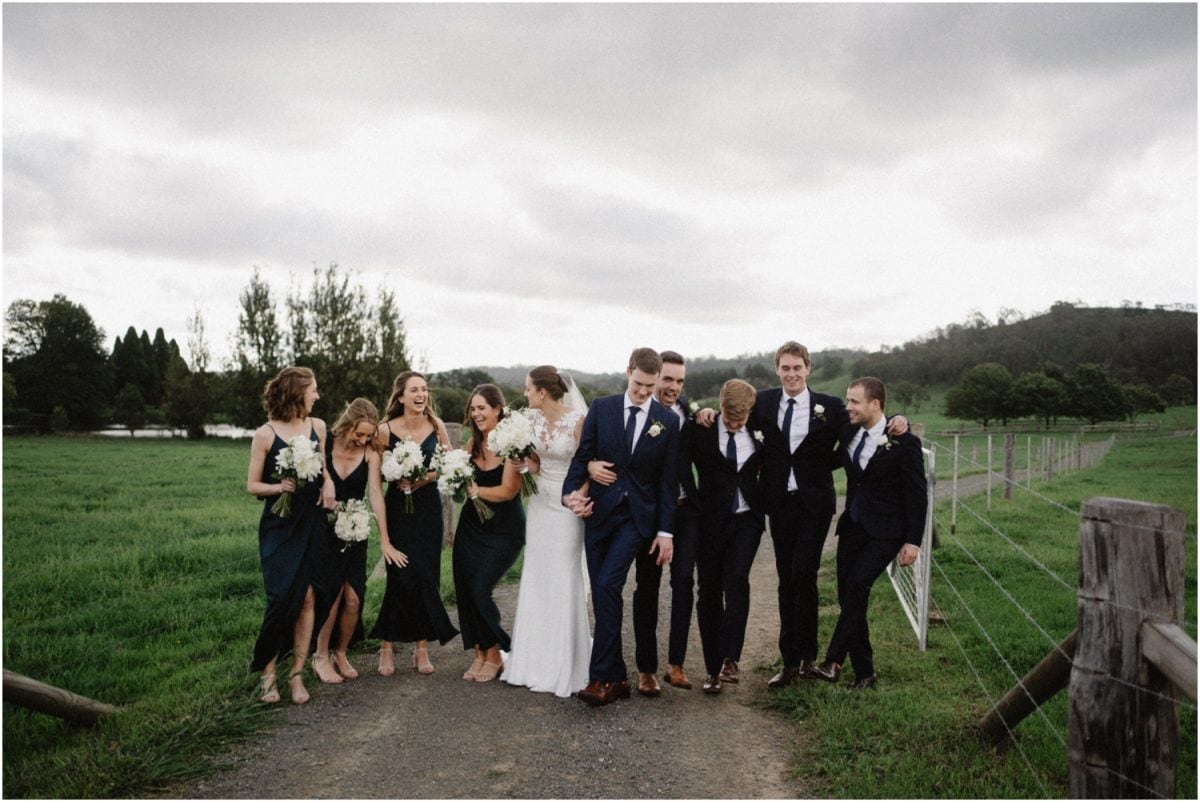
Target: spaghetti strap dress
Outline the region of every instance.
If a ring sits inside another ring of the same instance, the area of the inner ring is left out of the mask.
[[[365,635],[361,616],[362,604],[365,598],[367,553],[368,545],[366,540],[351,542],[342,540],[336,536],[334,525],[330,522],[322,539],[321,557],[316,567],[314,586],[320,587],[320,593],[334,600],[345,584],[349,584],[360,601],[358,620],[349,642],[351,646],[363,639]],[[358,465],[345,477],[339,476],[333,458],[333,436],[327,438],[325,466],[334,483],[337,502],[366,498],[369,470],[364,449]],[[340,643],[340,616],[329,639],[332,644]],[[326,621],[327,616],[315,622],[314,640]],[[337,615],[338,610],[330,608],[328,615]]]
[[[456,531],[453,555],[453,569],[460,624],[464,648],[471,649],[476,646],[485,650],[497,645],[506,652],[511,648],[510,634],[502,627],[500,612],[492,596],[495,587],[515,562],[525,543],[525,513],[519,495],[507,501],[495,503],[485,502],[494,514],[488,521],[481,521],[473,503],[464,503]],[[500,486],[503,476],[504,462],[489,470],[475,469],[476,484],[481,488]]]
[[[319,559],[327,526],[326,511],[318,505],[322,487],[322,475],[293,491],[290,517],[280,517],[270,510],[278,496],[265,497],[259,525],[259,555],[267,601],[263,621],[254,649],[251,667],[252,671],[262,671],[270,661],[284,656],[292,650],[294,626],[303,604],[307,589],[313,582],[315,567]],[[271,482],[279,452],[288,446],[277,432],[264,465],[262,482]],[[331,600],[315,588],[318,615],[327,610]],[[314,429],[310,429],[310,438],[316,445],[319,441]]]
[[[459,633],[451,622],[440,595],[441,562],[443,523],[441,498],[435,483],[429,483],[413,491],[414,513],[404,513],[404,495],[397,483],[391,483],[385,497],[388,534],[392,546],[406,555],[409,562],[402,569],[388,563],[386,588],[377,620],[370,633],[370,637],[391,642],[408,642],[435,640],[445,645]],[[420,445],[427,465],[438,447],[436,433],[431,432]],[[390,432],[388,448],[393,448],[401,439]]]

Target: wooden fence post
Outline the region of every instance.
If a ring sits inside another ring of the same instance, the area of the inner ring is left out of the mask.
[[[1112,498],[1094,498],[1082,504],[1080,528],[1080,570],[1078,598],[1078,642],[1072,668],[1069,698],[1068,756],[1070,797],[1079,798],[1175,797],[1179,715],[1174,685],[1143,659],[1139,634],[1144,622],[1179,623],[1183,615],[1185,514],[1166,506]]]
[[[1012,489],[1015,481],[1014,468],[1015,435],[1011,433],[1005,435],[1004,475],[1005,479],[1004,496],[1005,500],[1011,500],[1012,496]]]
[[[94,724],[100,717],[117,711],[116,707],[79,695],[67,690],[46,684],[4,668],[3,675],[3,698],[5,702],[21,706],[46,714],[88,725]]]

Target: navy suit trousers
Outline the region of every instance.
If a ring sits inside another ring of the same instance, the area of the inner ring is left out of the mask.
[[[612,682],[628,679],[628,673],[624,660],[621,634],[623,611],[623,586],[637,552],[646,543],[639,533],[630,512],[628,503],[622,501],[601,527],[585,529],[585,551],[591,585],[595,623],[588,679]]]
[[[860,525],[852,523],[839,534],[837,554],[837,580],[840,614],[826,656],[826,661],[843,664],[848,653],[856,678],[862,679],[874,674],[873,653],[870,642],[867,614],[871,587],[904,545],[902,539],[872,539]]]

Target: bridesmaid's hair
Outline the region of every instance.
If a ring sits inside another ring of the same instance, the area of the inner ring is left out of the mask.
[[[489,406],[500,410],[500,419],[504,418],[505,402],[503,394],[497,386],[489,383],[476,386],[470,393],[464,412],[464,425],[470,427],[471,434],[468,451],[472,458],[479,456],[482,451],[485,440],[484,436],[470,416],[470,407],[473,400],[476,396],[481,396]]]
[[[392,391],[386,406],[386,419],[400,418],[404,413],[404,404],[402,399],[403,393],[409,380],[413,378],[428,379],[421,373],[410,369],[399,374],[394,381]],[[424,413],[431,423],[436,427],[435,406],[433,396],[430,392]]]
[[[631,373],[634,369],[638,369],[649,375],[657,375],[661,372],[662,360],[661,356],[653,349],[644,347],[635,349],[630,356],[627,370]]]
[[[361,423],[365,421],[377,427],[379,421],[378,410],[371,401],[361,396],[352,400],[334,423],[331,432],[333,438],[340,438],[347,432],[356,428]]]
[[[306,415],[304,407],[304,395],[307,387],[315,381],[315,376],[312,370],[306,367],[291,366],[283,369],[272,379],[265,384],[262,403],[268,418],[283,421],[302,418]]]
[[[568,387],[556,368],[551,365],[543,365],[533,368],[528,374],[531,382],[535,388],[546,391],[553,400],[558,401],[567,393]]]

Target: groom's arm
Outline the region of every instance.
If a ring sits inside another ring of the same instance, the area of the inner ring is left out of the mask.
[[[657,505],[657,525],[658,535],[664,537],[673,537],[679,493],[679,468],[681,455],[680,446],[680,431],[677,423],[667,426],[666,453],[659,477]]]
[[[583,425],[578,446],[572,459],[562,488],[564,497],[580,489],[588,479],[587,464],[594,457],[597,439],[596,404],[593,404],[586,415]]]

